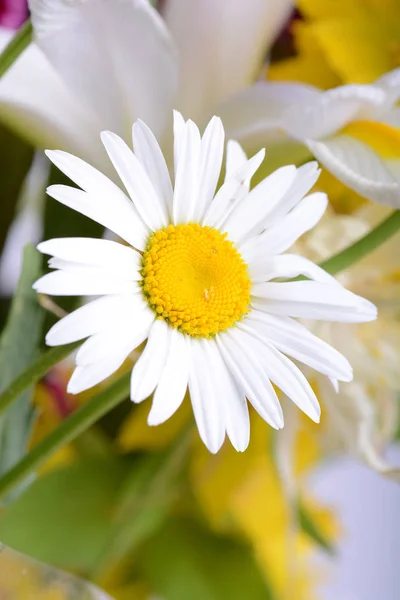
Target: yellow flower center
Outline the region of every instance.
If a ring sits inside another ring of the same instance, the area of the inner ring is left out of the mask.
[[[185,225],[169,226],[152,234],[143,257],[143,290],[152,309],[172,326],[189,335],[207,338],[227,329],[248,312],[250,300],[250,280],[246,264],[237,250],[224,234],[215,229],[193,223]]]

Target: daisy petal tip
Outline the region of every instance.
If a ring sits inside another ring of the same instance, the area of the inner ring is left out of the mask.
[[[60,155],[61,151],[53,149],[46,149],[44,152],[46,156],[51,162]]]
[[[233,447],[237,452],[242,453],[246,451],[248,447],[250,439],[248,437],[247,439],[239,442],[240,443],[235,443],[231,442]]]
[[[223,440],[220,442],[215,443],[214,441],[208,440],[207,443],[204,439],[203,442],[207,448],[210,453],[214,455],[218,453],[218,452],[221,448],[223,444]]]
[[[104,145],[108,142],[118,136],[109,130],[103,130],[102,132],[101,130],[100,136],[101,140]]]
[[[67,386],[67,393],[73,395],[75,395],[81,392],[82,391],[75,383],[72,378],[71,378]]]
[[[162,418],[151,410],[150,411],[147,421],[148,426],[153,427],[155,427],[162,424],[164,421]]]
[[[373,303],[368,301],[369,300],[365,300],[360,308],[360,311],[364,316],[366,322],[373,321],[377,319],[378,315],[378,311],[377,307]]]
[[[59,344],[55,335],[53,335],[51,331],[49,331],[45,338],[45,342],[47,346],[51,347],[58,346]]]

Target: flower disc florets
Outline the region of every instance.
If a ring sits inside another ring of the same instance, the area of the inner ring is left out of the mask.
[[[216,229],[194,223],[183,225],[171,225],[151,235],[143,259],[143,290],[152,309],[172,326],[189,335],[208,338],[230,327],[248,312],[250,300],[250,281],[246,263],[230,241]]]

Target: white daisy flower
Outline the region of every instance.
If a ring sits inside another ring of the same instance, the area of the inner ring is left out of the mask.
[[[283,415],[274,385],[295,402],[314,422],[319,420],[320,408],[313,390],[291,357],[335,380],[351,381],[352,369],[345,357],[293,319],[297,317],[346,322],[361,322],[376,319],[376,306],[343,288],[336,280],[306,258],[282,253],[318,222],[325,210],[328,198],[320,192],[304,197],[319,176],[316,163],[281,168],[250,190],[250,180],[264,158],[264,149],[248,160],[238,142],[228,141],[225,180],[216,193],[224,152],[224,131],[220,119],[213,117],[202,137],[195,124],[174,113],[174,186],[155,136],[141,120],[133,124],[133,152],[115,133],[103,132],[103,143],[127,193],[82,160],[62,151],[48,151],[49,158],[82,189],[61,185],[50,186],[48,195],[106,226],[129,245],[107,240],[83,238],[54,239],[41,243],[38,250],[52,256],[48,265],[55,270],[37,281],[34,288],[41,293],[55,295],[101,296],[60,320],[47,334],[46,343],[54,346],[88,338],[76,354],[76,367],[67,390],[76,394],[101,382],[118,369],[132,351],[146,340],[146,345],[131,373],[131,400],[139,403],[154,393],[148,420],[152,426],[165,421],[180,407],[188,387],[199,434],[211,452],[217,452],[227,434],[236,450],[243,451],[249,443],[249,418],[247,400],[274,429],[283,428]],[[279,281],[302,275],[310,280]]]

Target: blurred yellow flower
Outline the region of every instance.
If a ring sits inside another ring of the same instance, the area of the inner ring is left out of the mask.
[[[296,55],[276,62],[271,64],[268,70],[268,78],[271,82],[275,80],[282,81],[297,81],[324,89],[328,89],[340,85],[341,81],[339,77],[333,70],[328,62],[321,46],[314,32],[308,23],[300,20],[295,20],[291,26],[291,31],[294,37]]]
[[[305,20],[294,23],[293,30],[295,45],[298,55],[280,62],[271,68],[272,79],[295,80],[313,84],[326,89],[342,83],[370,83],[388,71],[400,66],[400,3],[396,0],[324,0],[298,0],[297,5]]]
[[[270,428],[251,410],[252,430],[254,434],[245,453],[238,453],[226,442],[217,455],[213,455],[194,437],[190,458],[190,483],[192,492],[209,524],[215,531],[236,535],[249,543],[267,580],[279,596],[289,593],[288,587],[296,589],[296,600],[311,600],[315,578],[308,562],[316,547],[315,543],[302,531],[295,529],[293,546],[290,541],[291,529],[291,510],[287,496],[275,463],[273,450],[274,438]],[[317,527],[327,539],[332,539],[337,532],[332,514],[327,510],[316,505],[302,489],[301,480],[316,464],[320,457],[320,439],[315,425],[307,419],[301,418],[293,452],[293,468],[302,500]],[[183,410],[181,418],[177,419],[179,413],[158,429],[157,446],[151,428],[146,423],[148,407],[142,404],[135,408],[125,422],[120,433],[119,444],[125,451],[140,450],[153,450],[168,446],[187,420],[189,411]],[[290,576],[293,560],[298,569]]]
[[[317,40],[324,53],[327,62],[344,83],[370,83],[380,76],[400,65],[400,3],[396,0],[330,0],[322,2],[318,0],[298,0],[298,6],[305,16],[310,30]]]

